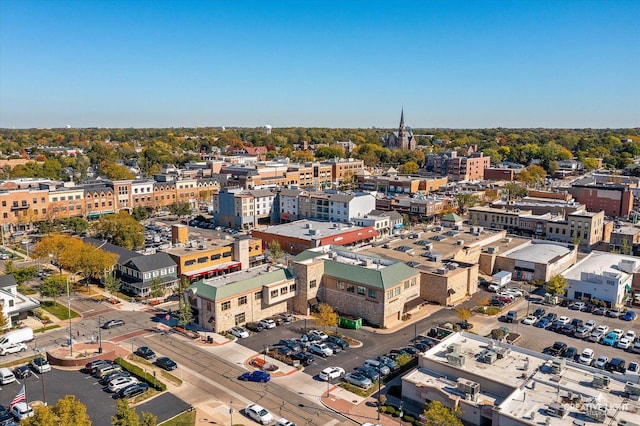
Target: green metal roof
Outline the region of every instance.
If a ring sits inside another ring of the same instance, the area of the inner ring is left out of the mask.
[[[380,289],[387,289],[397,285],[403,281],[419,275],[419,272],[401,262],[388,266],[381,267],[380,269],[372,269],[360,266],[343,263],[326,259],[324,265],[324,270],[325,274],[335,278],[364,284],[368,286]]]
[[[454,213],[449,213],[442,216],[441,220],[448,221],[458,222],[463,221],[463,218],[458,215]]]
[[[249,278],[244,280],[233,282],[219,286],[210,285],[206,283],[204,279],[194,283],[186,290],[192,290],[198,295],[205,298],[216,301],[221,300],[254,290],[259,290],[263,287],[283,281],[289,280],[294,278],[293,273],[287,269],[280,269],[275,271],[269,272]]]

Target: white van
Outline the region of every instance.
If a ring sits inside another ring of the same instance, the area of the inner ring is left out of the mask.
[[[0,368],[0,385],[5,385],[9,383],[15,382],[16,378],[12,372],[9,368]]]

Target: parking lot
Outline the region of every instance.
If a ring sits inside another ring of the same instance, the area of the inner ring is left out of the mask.
[[[610,359],[615,357],[624,359],[627,364],[632,361],[640,362],[640,354],[635,354],[618,348],[588,341],[530,325],[521,324],[521,320],[527,315],[527,301],[523,299],[504,309],[504,313],[510,310],[516,310],[518,314],[518,321],[513,323],[499,322],[496,318],[493,322],[495,327],[506,326],[512,332],[522,335],[514,344],[540,352],[557,341],[565,342],[568,347],[575,347],[580,354],[586,347],[594,350],[596,358],[601,355],[605,355]],[[624,331],[633,330],[640,336],[640,327],[637,321],[630,322],[604,316],[595,315],[591,313],[572,310],[567,307],[543,305],[536,300],[529,304],[529,312],[531,313],[538,308],[545,309],[546,313],[555,313],[558,317],[566,316],[572,319],[576,318],[585,322],[589,320],[595,320],[597,325],[607,325],[610,330],[619,329]]]
[[[25,385],[26,398],[28,402],[39,400],[52,404],[67,395],[75,395],[86,407],[94,426],[106,426],[111,425],[111,416],[115,413],[116,399],[113,398],[113,394],[103,390],[104,386],[98,383],[97,379],[78,370],[64,370],[53,368],[50,372],[42,374],[34,374],[26,379],[19,379],[15,382],[0,387],[0,404],[7,407],[13,398],[20,390],[21,386]],[[166,420],[189,408],[188,404],[168,392],[164,393],[135,407],[139,415],[143,411],[149,411],[158,417],[158,422]]]

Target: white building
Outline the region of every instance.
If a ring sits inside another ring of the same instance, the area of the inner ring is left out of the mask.
[[[305,191],[298,189],[291,189],[285,188],[280,191],[278,196],[279,204],[279,210],[280,220],[283,222],[292,222],[298,220],[300,212],[299,209],[299,196]]]
[[[5,316],[7,320],[7,327],[12,327],[16,322],[27,318],[28,313],[34,309],[39,307],[40,303],[36,300],[23,295],[17,291],[17,283],[13,275],[0,275],[0,306],[2,306],[2,312]]]
[[[634,274],[640,272],[640,259],[631,256],[594,251],[574,266],[566,271],[561,275],[569,282],[566,291],[567,297],[578,300],[589,299],[596,299],[605,301],[613,305],[622,304],[627,293],[631,291]]]
[[[363,217],[356,217],[351,220],[356,226],[367,227],[371,226],[372,227],[379,232],[380,236],[389,235],[392,231],[390,223],[391,221],[388,216],[376,216],[366,215]]]

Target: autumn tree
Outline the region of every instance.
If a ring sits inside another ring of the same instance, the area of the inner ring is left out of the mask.
[[[134,408],[130,407],[129,403],[127,399],[118,399],[116,406],[116,411],[114,415],[111,419],[111,426],[140,426],[140,420]]]
[[[273,239],[270,244],[269,242],[268,249],[272,258],[272,260],[276,260],[281,258],[284,254],[284,252],[281,247],[280,243],[277,240]]]
[[[54,426],[63,425],[86,426],[91,426],[92,422],[89,418],[86,406],[73,395],[68,395],[57,401],[56,405],[43,406],[36,409],[33,417],[23,420],[20,425],[35,426]]]
[[[469,193],[460,193],[455,195],[455,199],[458,205],[458,213],[465,213],[469,208],[477,205],[481,203],[481,199],[477,195]]]
[[[192,209],[191,205],[187,202],[181,201],[177,202],[175,202],[169,205],[168,208],[171,214],[173,214],[179,217],[186,216],[192,213]]]
[[[503,188],[503,192],[507,197],[508,200],[514,200],[520,199],[524,197],[529,193],[526,187],[518,183],[512,182],[508,182],[510,183],[505,184]]]
[[[134,179],[135,175],[126,167],[113,162],[105,162],[100,165],[100,172],[106,177],[111,180],[125,180]]]
[[[470,319],[471,315],[471,311],[468,309],[461,308],[457,308],[456,310],[456,314],[462,321],[466,322]]]
[[[316,320],[319,325],[326,329],[326,327],[331,327],[336,326],[338,319],[338,315],[331,306],[327,304],[321,303],[318,307],[318,311]]]
[[[8,321],[3,311],[3,304],[0,304],[0,330],[1,330],[5,329],[8,325]]]
[[[299,163],[311,162],[315,160],[315,158],[313,154],[310,150],[302,150],[300,151],[296,151],[292,153],[290,157],[292,162]]]
[[[419,168],[419,165],[414,161],[407,161],[406,163],[402,164],[399,168],[399,172],[403,174],[412,174],[416,173]]]
[[[93,223],[92,227],[95,237],[106,241],[116,245],[130,250],[140,248],[144,246],[144,227],[140,224],[125,211],[119,213],[103,216],[97,221]]]
[[[545,286],[545,291],[555,296],[562,295],[565,293],[565,289],[568,284],[567,280],[561,275],[554,275]]]
[[[148,213],[147,209],[141,206],[136,206],[132,211],[131,215],[135,220],[139,222],[148,218]]]
[[[425,405],[425,409],[423,413],[427,426],[463,426],[463,424],[458,417],[460,410],[453,411],[445,406],[439,401],[433,401]]]

